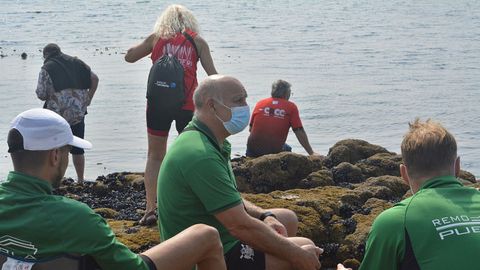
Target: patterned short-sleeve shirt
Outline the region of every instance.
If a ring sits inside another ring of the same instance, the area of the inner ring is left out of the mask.
[[[45,108],[49,109],[56,112],[66,119],[70,125],[74,125],[80,122],[86,114],[88,101],[89,100],[88,89],[64,89],[60,91],[55,91],[52,80],[47,72],[43,67],[40,72],[36,92],[38,98],[46,102]]]

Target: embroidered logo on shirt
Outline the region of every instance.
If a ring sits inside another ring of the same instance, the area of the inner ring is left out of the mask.
[[[480,233],[480,216],[476,217],[469,216],[465,215],[459,215],[455,216],[447,216],[431,220],[441,240],[443,240],[448,237],[455,237],[464,235]]]
[[[34,255],[37,253],[38,249],[30,242],[13,237],[8,235],[3,235],[5,236],[0,237],[0,252],[6,253],[7,255],[14,256],[20,256],[15,253],[16,252],[23,254],[29,254],[24,258],[29,259],[35,259]]]
[[[254,251],[251,247],[247,245],[241,244],[242,247],[240,251],[241,253],[240,259],[245,259],[254,261]]]

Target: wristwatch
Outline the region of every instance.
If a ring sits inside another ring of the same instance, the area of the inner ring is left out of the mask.
[[[264,221],[268,216],[272,216],[272,217],[276,218],[276,215],[274,214],[270,211],[265,211],[267,212],[262,213],[259,218],[259,220]]]

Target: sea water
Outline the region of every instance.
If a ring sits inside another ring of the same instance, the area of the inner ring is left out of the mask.
[[[180,1],[194,12],[201,28],[200,34],[209,44],[217,71],[235,76],[244,84],[249,94],[248,101],[252,109],[257,101],[270,95],[271,82],[282,78],[292,84],[292,101],[298,105],[303,123],[315,152],[326,155],[333,143],[346,138],[359,138],[398,153],[403,134],[407,131],[409,122],[417,117],[437,119],[454,134],[457,140],[463,168],[480,176],[480,153],[479,149],[480,119],[480,1],[469,0],[382,1],[270,0],[254,1],[249,0],[227,1],[213,0],[197,1]],[[131,65],[123,60],[125,51],[151,33],[156,18],[171,1],[103,1],[0,0],[0,96],[0,179],[12,169],[5,140],[11,118],[23,111],[43,104],[35,95],[38,73],[43,62],[41,50],[46,43],[57,42],[65,53],[77,56],[89,64],[100,79],[100,84],[86,118],[86,137],[95,147],[86,152],[86,177],[93,180],[98,175],[119,171],[143,171],[146,159],[145,94],[147,76],[152,61],[147,57]],[[230,137],[234,155],[244,155],[248,131]],[[291,132],[288,139],[295,152],[306,154]],[[201,81],[206,75],[199,64],[198,76]],[[71,164],[66,175],[74,177],[75,173]],[[176,133],[172,127],[169,144],[175,139]],[[22,52],[29,54],[25,61],[20,58]]]

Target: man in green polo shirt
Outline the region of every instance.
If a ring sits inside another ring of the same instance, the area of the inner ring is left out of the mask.
[[[82,270],[102,269],[107,270],[125,270],[180,269],[189,270],[197,264],[197,269],[209,270],[213,269],[226,270],[220,239],[217,230],[207,225],[195,225],[184,230],[177,236],[150,249],[139,255],[134,253],[116,239],[114,234],[104,219],[83,203],[60,196],[52,195],[52,187],[58,187],[68,165],[68,154],[71,147],[90,148],[89,142],[74,136],[67,121],[55,112],[44,109],[31,109],[20,114],[13,120],[7,141],[13,163],[14,171],[10,172],[6,181],[0,185],[0,269],[35,269],[39,266],[43,269]]]
[[[159,224],[163,241],[168,239],[193,224],[202,223],[215,227],[219,232],[223,244],[228,270],[287,269],[311,270],[320,268],[318,257],[321,251],[311,240],[295,236],[298,222],[294,213],[286,209],[274,209],[264,210],[243,199],[237,189],[230,162],[230,144],[226,138],[243,130],[248,125],[250,113],[246,100],[247,94],[242,84],[236,79],[230,76],[214,75],[204,80],[194,93],[195,117],[175,141],[167,153],[161,167],[158,180],[158,204]]]
[[[414,123],[410,124],[410,130],[405,136],[401,146],[402,156],[404,164],[399,167],[402,178],[409,184],[414,195],[380,214],[374,222],[367,241],[365,256],[361,265],[360,270],[389,269],[427,270],[448,269],[476,269],[480,264],[480,257],[478,253],[480,246],[480,192],[474,188],[464,187],[456,178],[460,169],[460,160],[457,156],[457,147],[455,139],[447,130],[438,123],[432,121],[422,122],[417,119]],[[345,269],[340,264],[338,269]]]

